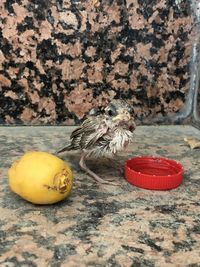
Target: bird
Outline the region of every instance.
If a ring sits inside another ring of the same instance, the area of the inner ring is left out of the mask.
[[[95,109],[91,109],[88,115],[89,115],[71,134],[69,143],[63,148],[56,152],[57,156],[61,153],[68,151],[81,151],[81,157],[79,163],[80,168],[93,178],[96,182],[104,184],[115,184],[110,181],[104,179],[100,177],[93,171],[87,167],[86,163],[86,159],[91,158],[95,158],[106,157],[111,158],[115,156],[117,152],[122,151],[133,141],[134,131],[136,128],[136,124],[132,113],[133,110],[129,104],[124,100],[118,99],[113,99],[103,110]]]

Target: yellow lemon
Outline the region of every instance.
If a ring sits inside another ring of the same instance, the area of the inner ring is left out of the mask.
[[[53,155],[46,152],[39,152],[34,151],[26,153],[18,160],[13,163],[8,172],[9,183],[11,190],[26,200],[36,204],[50,204],[55,203],[62,200],[67,197],[70,193],[72,188],[73,182],[73,174],[70,168],[64,161],[57,157]]]

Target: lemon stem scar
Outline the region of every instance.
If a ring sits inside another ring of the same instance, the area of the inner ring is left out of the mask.
[[[53,179],[53,186],[45,185],[44,186],[48,188],[46,189],[53,190],[57,191],[62,194],[66,192],[67,192],[68,188],[68,185],[70,182],[68,173],[66,169],[63,169],[60,173],[56,174]]]

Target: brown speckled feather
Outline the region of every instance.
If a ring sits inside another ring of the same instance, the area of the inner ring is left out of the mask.
[[[78,128],[73,131],[70,137],[70,141],[69,145],[64,148],[57,153],[63,152],[69,150],[89,150],[93,148],[97,145],[99,140],[106,134],[108,129],[104,122],[102,121],[100,117],[96,117],[92,118],[89,118],[84,121]]]

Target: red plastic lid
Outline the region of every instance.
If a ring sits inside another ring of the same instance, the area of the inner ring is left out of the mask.
[[[181,164],[173,160],[168,159],[159,157],[143,156],[145,157],[136,157],[126,161],[125,168],[125,177],[128,182],[138,187],[147,189],[160,190],[167,190],[172,189],[178,187],[181,183],[183,178],[183,174],[184,170]]]

